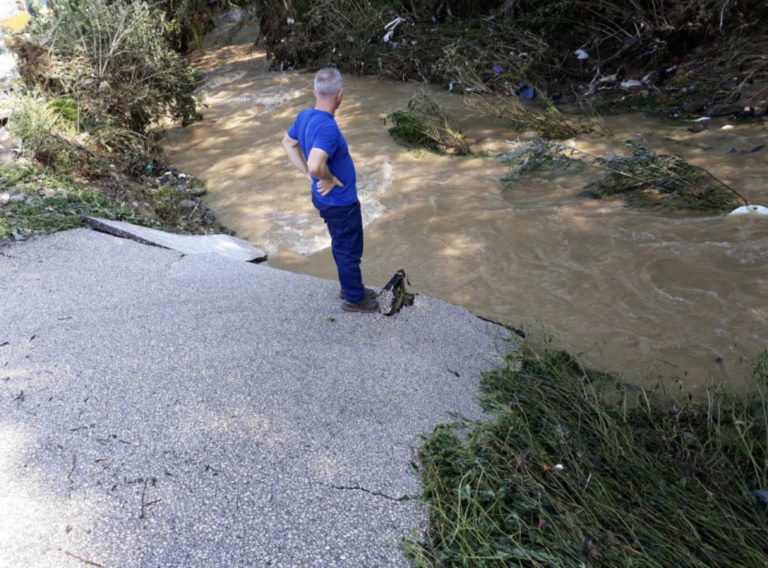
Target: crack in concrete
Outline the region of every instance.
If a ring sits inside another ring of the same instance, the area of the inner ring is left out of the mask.
[[[173,266],[173,265],[178,263],[185,259],[187,256],[187,254],[176,251],[179,255],[179,257],[171,261],[166,263],[166,269],[170,270]]]
[[[339,490],[351,490],[362,491],[369,494],[380,497],[390,500],[400,502],[410,500],[416,498],[409,495],[403,495],[399,497],[394,497],[377,491],[373,491],[365,488],[358,485],[350,486],[345,486],[329,485],[329,487]]]

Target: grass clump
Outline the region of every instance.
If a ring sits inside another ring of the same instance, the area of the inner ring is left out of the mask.
[[[67,172],[74,170],[79,164],[78,146],[74,141],[77,131],[72,119],[58,106],[36,93],[21,93],[12,98],[13,112],[7,124],[10,133],[22,140],[25,153],[56,170]]]
[[[17,198],[4,204],[0,204],[0,239],[24,239],[32,235],[52,233],[58,231],[83,226],[79,216],[84,215],[126,221],[135,224],[159,228],[161,223],[141,215],[135,210],[110,198],[93,188],[75,181],[68,177],[33,167],[18,168],[2,166],[0,170],[0,193]]]
[[[387,120],[393,125],[387,130],[393,137],[417,146],[426,148],[434,151],[451,152],[462,155],[470,154],[470,144],[463,134],[454,124],[450,117],[434,98],[432,94],[426,90],[418,93],[411,97],[405,110],[395,111],[388,115]]]
[[[689,400],[677,406],[652,401],[648,393],[622,385],[612,377],[583,368],[573,357],[561,352],[538,354],[526,349],[519,359],[511,358],[506,367],[484,376],[482,404],[494,419],[474,425],[460,436],[452,426],[440,426],[428,437],[420,453],[421,474],[430,508],[430,528],[423,543],[407,542],[407,550],[417,566],[528,567],[708,567],[717,566],[764,567],[768,551],[767,450],[768,419],[764,396],[768,379],[768,353],[763,355],[756,373],[761,383],[759,397],[734,399],[713,391],[702,404]]]

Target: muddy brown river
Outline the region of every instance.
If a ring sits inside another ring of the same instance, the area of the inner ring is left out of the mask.
[[[405,268],[416,291],[464,306],[476,314],[521,327],[538,343],[549,341],[580,355],[587,364],[622,373],[631,380],[650,386],[660,376],[680,379],[671,386],[693,392],[719,382],[734,390],[749,389],[749,371],[759,353],[768,347],[768,217],[691,216],[625,208],[621,200],[591,200],[578,197],[583,185],[600,174],[593,170],[532,173],[508,187],[499,181],[509,170],[492,158],[447,156],[409,149],[393,141],[381,120],[391,111],[404,108],[418,85],[345,76],[344,101],[336,116],[355,160],[366,228],[363,273],[367,285],[383,285],[397,268]],[[224,224],[268,252],[273,267],[335,279],[327,230],[311,205],[308,182],[285,159],[280,140],[298,111],[313,104],[310,74],[267,72],[264,55],[244,44],[213,51],[195,63],[207,76],[199,92],[205,119],[186,128],[170,128],[164,145],[171,165],[207,180],[209,192],[205,199]],[[680,154],[739,190],[752,203],[768,206],[768,151],[748,152],[768,142],[765,123],[745,124],[712,119],[704,131],[692,134],[690,121],[670,123],[636,114],[604,118],[608,135],[583,135],[564,143],[593,154],[626,153],[628,139],[660,153]],[[523,135],[496,121],[470,116],[456,95],[440,95],[476,148],[493,155],[512,150]]]

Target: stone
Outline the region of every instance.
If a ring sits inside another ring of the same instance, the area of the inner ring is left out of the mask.
[[[10,202],[10,194],[6,192],[7,193],[4,193],[0,194],[0,205],[4,205]]]
[[[706,108],[708,102],[707,99],[701,98],[699,99],[692,100],[683,104],[682,107],[683,112],[690,113],[697,113],[702,110]],[[718,116],[713,113],[708,113],[713,116]]]
[[[192,196],[197,197],[204,196],[207,192],[206,188],[202,186],[192,186],[187,189],[187,193]]]
[[[8,166],[12,165],[16,163],[18,159],[18,155],[12,151],[4,150],[0,149],[0,165],[4,165]]]
[[[23,194],[14,194],[9,197],[9,202],[16,203],[20,203],[25,201],[25,195]]]
[[[192,211],[198,207],[199,202],[193,199],[184,199],[179,202],[179,208],[186,210]]]
[[[21,148],[22,142],[20,138],[14,137],[10,134],[6,128],[2,128],[0,131],[0,149],[8,150],[17,149]]]
[[[715,117],[723,116],[736,115],[743,111],[743,107],[736,104],[717,104],[708,109],[708,114],[711,116],[717,116]]]

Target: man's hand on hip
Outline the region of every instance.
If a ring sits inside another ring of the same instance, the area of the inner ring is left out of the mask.
[[[332,191],[335,186],[343,187],[343,183],[342,183],[333,175],[331,179],[318,179],[317,186],[319,192],[322,196],[326,196]]]

